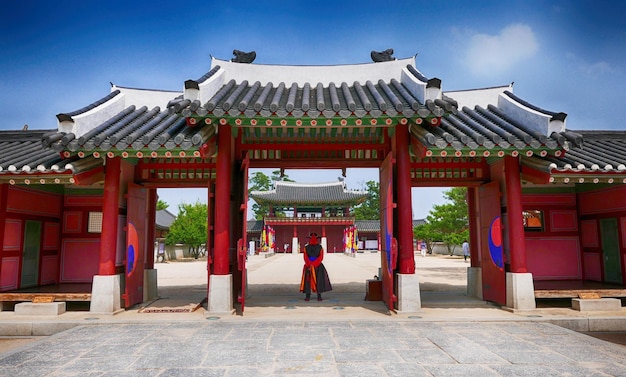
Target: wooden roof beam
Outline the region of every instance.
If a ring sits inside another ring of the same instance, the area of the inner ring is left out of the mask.
[[[92,169],[79,173],[73,175],[75,185],[85,186],[89,186],[99,182],[103,182],[105,178],[104,166],[99,166],[99,167]]]
[[[319,161],[311,160],[283,160],[277,159],[257,160],[251,159],[249,168],[273,168],[296,169],[331,169],[354,168],[379,168],[381,164],[381,160],[323,160]]]
[[[521,179],[528,182],[535,184],[547,184],[551,182],[551,173],[547,172],[536,169],[522,163],[521,168]]]

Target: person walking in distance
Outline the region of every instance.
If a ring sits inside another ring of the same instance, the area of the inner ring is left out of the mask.
[[[467,260],[470,256],[469,248],[469,244],[467,240],[465,240],[462,245],[462,248],[464,259],[467,263]]]
[[[303,253],[304,263],[300,287],[300,292],[305,293],[305,301],[310,301],[311,292],[317,292],[317,301],[322,301],[322,293],[333,290],[327,272],[327,271],[322,263],[323,259],[324,251],[318,240],[316,233],[311,233],[309,237],[309,241],[305,247],[305,252]]]

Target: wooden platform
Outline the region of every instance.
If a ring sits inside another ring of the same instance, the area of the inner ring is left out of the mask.
[[[33,287],[4,292],[0,292],[0,302],[22,302],[43,300],[46,301],[91,301],[91,284],[83,283],[78,284],[59,284]]]
[[[601,283],[601,282],[577,280],[550,280],[546,281],[534,281],[535,292],[535,298],[539,298],[543,299],[550,298],[578,298],[587,294],[596,294],[600,297],[615,298],[626,298],[626,287],[622,285]]]

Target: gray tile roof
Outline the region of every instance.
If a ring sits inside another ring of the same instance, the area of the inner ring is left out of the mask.
[[[155,223],[156,223],[156,228],[165,230],[169,229],[177,217],[174,215],[166,209],[163,210],[160,210],[156,211]]]
[[[260,233],[263,229],[263,220],[248,220],[246,229],[247,233]]]
[[[536,153],[542,156],[552,155],[559,156],[565,151],[581,143],[583,139],[574,132],[566,131],[558,133],[554,132],[549,136],[544,135],[529,127],[513,119],[494,105],[489,105],[485,108],[477,105],[473,109],[464,106],[455,114],[450,114],[443,117],[440,125],[436,127],[425,124],[421,127],[411,127],[412,134],[428,149],[425,156],[457,157],[464,156],[498,156],[523,154],[530,156]],[[504,91],[507,96],[514,96],[509,92]],[[565,116],[560,113],[554,116]]]
[[[552,175],[552,182],[557,183],[618,183],[626,183],[623,176],[626,172],[626,131],[578,131],[576,132],[585,142],[572,148],[562,156],[557,158],[549,156],[545,157],[536,156],[522,160],[522,164],[534,168]]]
[[[376,233],[380,232],[380,220],[355,220],[355,225],[358,231],[361,232],[376,232]]]
[[[476,91],[441,92],[441,80],[426,77],[414,67],[414,58],[389,62],[340,66],[262,66],[218,61],[211,70],[197,80],[186,80],[184,92],[174,92],[116,87],[106,96],[76,111],[58,114],[59,131],[0,132],[0,180],[22,183],[38,175],[45,175],[69,183],[72,174],[101,165],[103,154],[131,157],[211,157],[218,122],[232,123],[242,145],[250,142],[250,158],[260,163],[274,163],[278,160],[300,163],[314,159],[355,159],[376,166],[388,151],[389,139],[385,128],[406,121],[414,138],[411,149],[414,159],[428,164],[431,158],[522,156],[522,164],[565,179],[585,174],[605,175],[607,180],[615,180],[626,174],[626,153],[623,133],[572,131],[565,128],[565,114],[543,110],[517,97],[504,87],[492,88],[499,98],[477,103],[470,103]],[[300,144],[312,140],[329,148],[312,152],[279,147],[289,144]],[[540,121],[521,121],[514,112],[524,110],[524,116],[537,115]],[[344,150],[342,143],[351,145]]]
[[[284,82],[269,82],[262,85],[260,81],[252,82],[245,80],[238,82],[232,78],[216,92],[214,96],[204,103],[200,100],[178,99],[170,103],[170,108],[186,117],[205,116],[209,115],[247,118],[266,117],[325,118],[371,117],[378,118],[382,116],[397,117],[440,117],[446,112],[454,112],[457,104],[449,99],[427,100],[422,104],[407,87],[396,79],[360,82],[332,82],[327,86],[319,82],[308,82],[303,84]],[[408,65],[406,69],[418,79],[428,81],[413,66]],[[203,82],[222,68],[218,65],[202,78]],[[199,88],[199,83],[191,80],[186,82],[186,88]]]
[[[309,205],[354,205],[363,202],[370,193],[362,191],[347,190],[344,182],[319,183],[297,183],[293,182],[277,181],[275,184],[275,188],[269,191],[252,191],[249,196],[260,204]]]
[[[80,160],[75,157],[71,159],[64,159],[56,152],[46,147],[46,143],[42,143],[42,138],[47,137],[53,138],[63,136],[54,130],[24,130],[20,131],[0,131],[0,181],[15,184],[73,183],[73,174],[101,164],[91,159]]]
[[[211,70],[197,80],[186,80],[184,93],[146,90],[118,87],[105,97],[79,110],[58,115],[59,121],[73,121],[97,108],[120,102],[125,98],[133,98],[134,102],[111,114],[107,120],[88,126],[87,130],[77,134],[69,131],[61,137],[55,135],[48,142],[55,151],[82,155],[92,154],[98,157],[104,153],[128,157],[192,155],[198,157],[201,147],[216,134],[217,123],[226,122],[235,125],[242,135],[241,143],[277,142],[289,144],[313,138],[324,141],[369,144],[365,147],[377,160],[385,156],[376,146],[384,141],[384,127],[407,121],[413,134],[425,147],[425,151],[412,151],[422,157],[516,155],[520,153],[558,156],[579,138],[571,132],[542,133],[513,119],[495,105],[457,109],[458,103],[454,98],[459,92],[441,93],[441,79],[429,79],[415,68],[413,58],[394,62],[324,67],[270,66],[214,61]],[[556,120],[565,120],[565,114],[546,111],[524,101],[506,90],[503,96],[521,106]],[[163,98],[169,98],[161,107],[148,105],[140,99],[157,93]],[[261,154],[291,156],[293,151],[257,151]]]
[[[215,127],[207,126],[202,129],[186,127],[185,119],[156,107],[150,109],[146,106],[138,107],[131,105],[78,137],[73,133],[68,133],[59,139],[57,135],[49,136],[46,140],[56,152],[66,151],[73,152],[79,152],[79,155],[93,154],[97,157],[107,153],[129,157],[156,156],[167,156],[167,151],[189,151],[190,156],[197,151],[206,140],[215,134]],[[200,156],[196,152],[194,157]]]

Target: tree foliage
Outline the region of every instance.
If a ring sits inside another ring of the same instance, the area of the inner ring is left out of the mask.
[[[426,219],[426,223],[418,226],[414,230],[414,234],[416,238],[424,240],[427,245],[428,251],[432,253],[432,244],[436,241],[442,241],[446,246],[450,255],[452,255],[456,246],[460,244],[465,240],[469,238],[468,219],[468,208],[466,198],[467,188],[457,187],[444,192],[444,198],[449,202],[439,205],[434,205]]]
[[[202,250],[202,245],[205,245],[207,240],[207,219],[208,209],[207,205],[198,202],[192,205],[183,203],[179,204],[179,211],[178,215],[172,224],[166,237],[166,244],[170,245],[175,244],[186,244],[190,245],[190,250],[193,257],[198,258]]]
[[[369,192],[369,196],[364,202],[353,208],[354,217],[358,220],[378,220],[380,217],[380,186],[378,182],[373,181],[369,181],[365,183],[366,187],[363,188]]]
[[[275,170],[270,177],[261,172],[256,172],[249,178],[248,193],[252,191],[268,191],[272,189],[274,181],[283,181],[294,182],[286,175],[281,175],[281,170]],[[252,210],[256,220],[261,220],[269,214],[269,205],[264,204],[262,205],[255,202],[252,206]],[[280,210],[275,211],[275,215],[279,217],[284,214]]]
[[[159,199],[157,202],[156,210],[164,210],[168,208],[170,206],[167,203]]]

